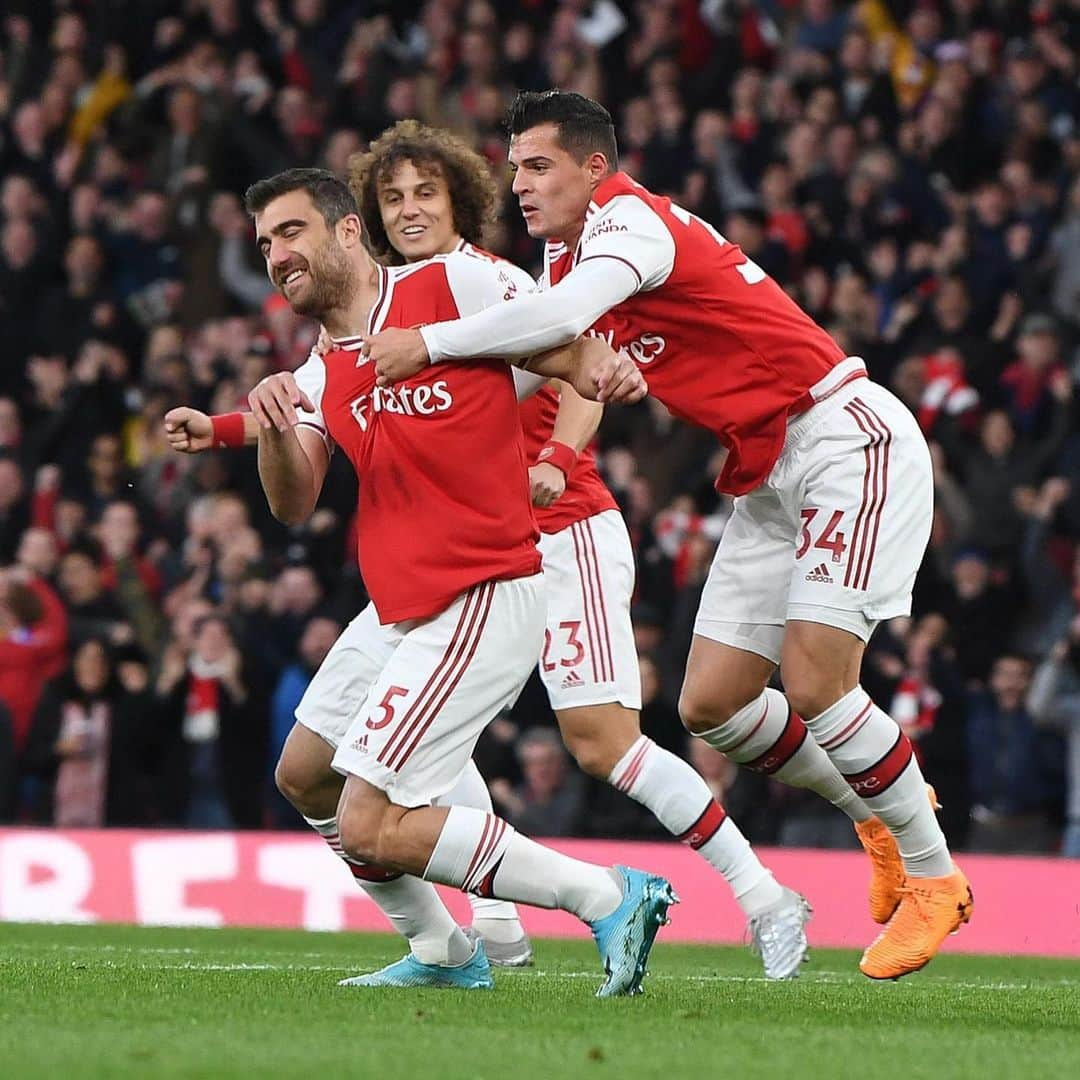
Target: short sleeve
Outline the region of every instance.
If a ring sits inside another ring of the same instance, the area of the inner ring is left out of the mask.
[[[328,451],[333,448],[322,410],[322,401],[326,383],[326,370],[323,357],[312,350],[307,360],[293,374],[299,389],[308,396],[315,407],[314,413],[298,408],[299,425],[311,428],[317,431],[325,441]]]
[[[602,207],[587,221],[581,242],[578,264],[594,258],[609,258],[618,260],[630,268],[639,280],[638,291],[654,289],[666,281],[674,266],[675,242],[669,229],[661,218],[646,202],[634,195],[622,194],[614,197]]]
[[[461,318],[480,312],[495,304],[504,302],[531,291],[534,283],[530,275],[508,262],[491,260],[462,253],[454,253],[447,256],[445,263],[447,279]]]
[[[550,377],[538,374],[513,366],[511,370],[514,380],[516,395],[519,402],[531,397],[550,382]]]

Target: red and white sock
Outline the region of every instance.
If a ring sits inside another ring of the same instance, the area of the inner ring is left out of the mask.
[[[926,785],[908,737],[902,733],[895,721],[873,703],[860,685],[807,723],[815,738],[854,790],[894,836],[907,873],[914,877],[936,877],[951,874],[953,866],[945,838],[927,796]]]
[[[350,858],[345,855],[341,847],[336,818],[312,819],[304,817],[306,822],[324,838],[333,852],[345,862],[363,890],[388,918],[396,930],[406,938],[413,954],[424,964],[459,965],[470,958],[473,948],[430,883],[408,875],[395,874]]]
[[[503,900],[483,897],[469,892],[469,900],[473,913],[473,928],[487,940],[507,944],[520,941],[525,932],[514,904]],[[489,790],[474,761],[470,759],[457,784],[450,792],[434,801],[435,805],[446,806],[455,805],[469,807],[492,814],[493,806]]]
[[[622,888],[617,876],[612,870],[570,858],[524,837],[501,818],[468,807],[452,806],[423,875],[427,880],[455,886],[461,890],[551,909],[558,908],[576,915],[584,921],[591,922],[610,914],[622,901]]]
[[[612,785],[649,809],[669,832],[694,849],[724,876],[745,913],[750,917],[781,898],[782,888],[758,859],[745,837],[713,797],[706,783],[689,764],[659,746],[643,734],[633,744],[612,771],[608,779]]]
[[[868,820],[873,813],[858,796],[829,757],[809,734],[806,724],[790,707],[785,696],[778,690],[766,687],[761,696],[742,708],[720,727],[697,734],[707,743],[747,769],[768,775],[792,787],[808,789],[822,796],[856,822]]]

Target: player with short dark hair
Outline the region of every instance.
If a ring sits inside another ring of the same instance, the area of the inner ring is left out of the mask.
[[[333,445],[348,456],[360,480],[357,549],[372,602],[357,619],[371,676],[368,697],[344,717],[327,697],[298,719],[283,749],[283,761],[296,756],[307,773],[284,788],[307,819],[371,886],[386,886],[381,905],[411,942],[410,955],[378,972],[349,981],[353,985],[491,986],[483,944],[467,942],[429,883],[436,880],[480,895],[571,910],[591,926],[607,973],[600,996],[637,993],[654,936],[674,896],[665,880],[623,867],[612,871],[569,858],[526,839],[493,814],[466,807],[431,805],[456,786],[482,729],[521,689],[543,640],[544,604],[535,523],[521,476],[523,453],[513,381],[503,364],[452,365],[389,389],[375,386],[375,372],[359,353],[360,335],[385,325],[412,325],[502,302],[507,278],[495,265],[453,255],[396,270],[378,266],[364,248],[362,223],[347,187],[329,174],[276,177],[252,196],[257,242],[271,280],[294,308],[320,319],[333,341],[325,356],[314,355],[295,373],[268,375],[248,396],[259,430],[259,472],[273,515],[287,524],[305,520],[315,508]],[[309,188],[314,181],[334,206],[353,205],[332,224],[323,216]],[[599,368],[619,366],[608,349]],[[426,946],[438,954],[428,960],[417,953]],[[474,463],[467,475],[457,467],[465,459]]]
[[[691,732],[737,761],[819,793],[849,814],[872,861],[871,912],[886,927],[866,951],[859,966],[872,978],[896,978],[922,967],[972,914],[971,887],[950,856],[910,742],[858,684],[864,648],[878,622],[910,611],[912,585],[931,530],[933,483],[928,448],[912,415],[888,390],[868,380],[862,359],[848,356],[760,268],[704,221],[617,171],[608,131],[577,95],[553,91],[521,96],[511,111],[509,160],[516,173],[513,186],[530,234],[545,239],[546,289],[475,316],[370,336],[364,346],[385,385],[452,359],[480,356],[528,358],[589,333],[628,353],[648,378],[650,391],[677,416],[714,431],[728,452],[716,486],[737,499],[703,592],[680,703],[682,719]],[[779,665],[786,694],[767,686]],[[619,389],[605,386],[600,397],[619,401]],[[543,372],[543,358],[528,365]]]

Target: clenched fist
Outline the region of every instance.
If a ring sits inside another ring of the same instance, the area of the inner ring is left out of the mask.
[[[529,477],[531,501],[536,507],[549,507],[560,498],[566,489],[566,477],[560,469],[548,463],[542,462],[529,468],[528,473]]]
[[[164,418],[164,429],[167,441],[172,449],[182,453],[198,453],[211,449],[213,445],[213,431],[210,417],[201,411],[188,407],[177,407],[169,411]]]

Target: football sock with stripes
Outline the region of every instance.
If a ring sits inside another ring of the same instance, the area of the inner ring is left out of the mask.
[[[430,883],[408,875],[394,874],[350,858],[342,852],[336,819],[313,819],[304,817],[306,822],[324,838],[334,853],[345,862],[363,890],[388,918],[396,930],[406,938],[414,956],[424,964],[458,965],[469,959],[474,949]]]
[[[747,916],[752,916],[780,899],[783,889],[758,859],[747,840],[712,795],[706,783],[689,764],[659,746],[644,734],[636,740],[612,771],[608,779],[612,785],[649,809],[667,830],[695,850],[723,875]]]
[[[468,807],[452,806],[449,812],[424,873],[427,880],[455,886],[461,890],[545,908],[565,910],[590,923],[609,914],[622,902],[622,887],[617,875],[610,869],[573,859],[524,837],[501,818]]]
[[[469,900],[473,913],[473,927],[487,940],[507,944],[519,941],[525,936],[515,905],[507,901],[483,897],[470,893]],[[457,784],[450,792],[434,801],[435,805],[442,806],[455,805],[469,807],[492,814],[493,806],[489,790],[474,761],[470,759]]]
[[[815,738],[853,789],[894,836],[907,873],[913,877],[937,877],[951,874],[953,867],[946,840],[927,796],[926,785],[910,741],[901,731],[895,721],[874,704],[860,685],[806,724]]]
[[[857,822],[867,821],[873,813],[851,787],[828,755],[809,734],[807,726],[790,707],[784,695],[776,689],[766,688],[760,696],[739,710],[722,726],[697,734],[701,739],[747,769],[765,774],[790,786],[814,791]]]

